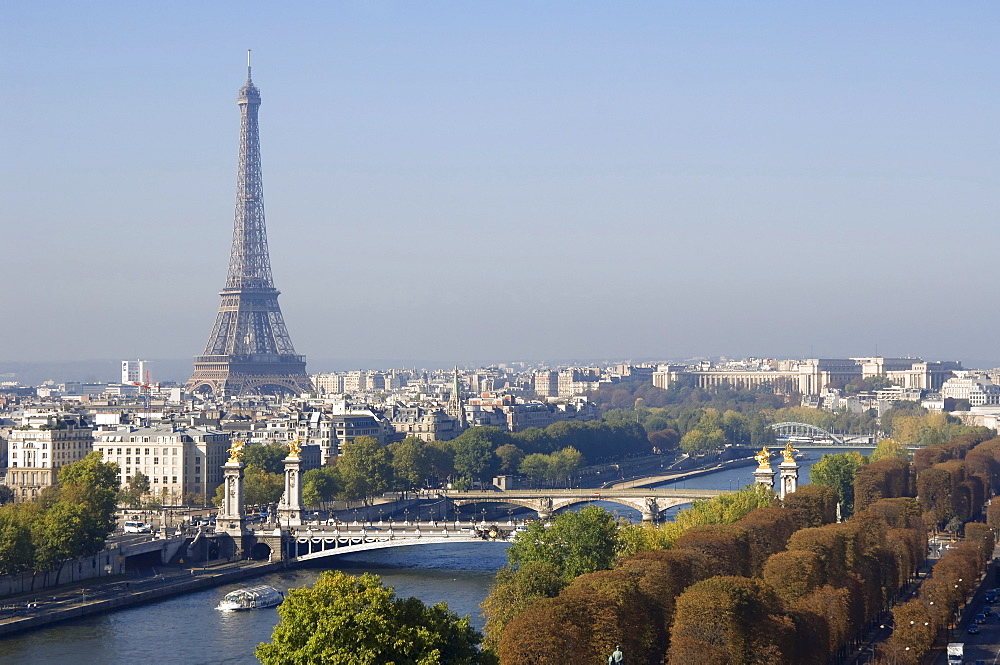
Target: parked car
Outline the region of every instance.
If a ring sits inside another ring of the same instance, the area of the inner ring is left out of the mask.
[[[977,624],[982,624],[986,622],[986,615],[982,613],[977,613],[974,618],[974,622]]]

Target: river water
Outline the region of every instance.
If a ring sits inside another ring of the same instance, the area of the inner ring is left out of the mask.
[[[0,664],[15,663],[22,665],[133,665],[137,663],[231,664],[259,662],[252,656],[255,645],[268,640],[278,617],[274,609],[252,612],[224,613],[213,609],[227,592],[252,583],[244,581],[113,613],[80,619],[32,632],[0,640]],[[469,615],[477,627],[484,625],[479,608],[496,569],[506,564],[505,543],[472,543],[404,547],[328,559],[325,566],[351,573],[374,572],[400,596],[415,596],[429,604],[445,601],[458,615]],[[737,489],[753,482],[754,465],[715,472],[669,485],[693,489]],[[272,574],[251,582],[269,584],[282,590],[312,584],[323,569],[310,567]],[[639,519],[639,512],[612,502],[593,502],[626,518]],[[824,451],[809,451],[810,459],[801,460],[800,484],[807,484],[809,469]]]

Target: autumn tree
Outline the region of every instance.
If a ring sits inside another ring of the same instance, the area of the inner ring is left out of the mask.
[[[801,486],[793,493],[787,494],[781,505],[793,511],[795,515],[796,525],[800,528],[821,526],[835,522],[837,518],[836,510],[838,497],[834,488],[827,486],[815,484]]]
[[[503,632],[510,620],[539,599],[555,597],[567,585],[558,567],[547,561],[532,561],[515,568],[507,566],[498,570],[486,598],[481,604],[485,620],[485,631],[484,648],[497,651]]]
[[[787,618],[782,616],[778,601],[769,587],[760,580],[741,577],[713,577],[692,585],[678,598],[668,656],[670,665],[693,663],[786,664],[797,662],[792,651],[794,647],[794,627]]]

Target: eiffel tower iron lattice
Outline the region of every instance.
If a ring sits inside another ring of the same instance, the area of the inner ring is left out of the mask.
[[[291,392],[298,393],[312,390],[312,384],[305,370],[305,356],[296,354],[282,316],[277,300],[279,293],[273,283],[265,229],[258,124],[258,110],[261,102],[259,89],[252,82],[248,51],[247,82],[240,90],[238,100],[241,112],[237,197],[231,255],[225,288],[220,292],[222,300],[214,326],[203,354],[195,357],[193,373],[185,388],[193,392],[208,392],[221,397],[257,393]]]

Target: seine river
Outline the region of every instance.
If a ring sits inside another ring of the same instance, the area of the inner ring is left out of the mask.
[[[275,610],[226,614],[213,609],[227,592],[252,583],[245,581],[113,613],[76,620],[15,637],[0,639],[0,663],[17,663],[21,665],[134,665],[138,663],[230,664],[259,662],[252,656],[255,645],[268,640],[278,617]],[[429,604],[444,601],[459,615],[470,615],[476,627],[484,625],[479,609],[496,569],[506,564],[505,543],[467,543],[453,545],[432,545],[398,548],[330,559],[328,566],[351,573],[374,572],[400,596],[415,596]],[[753,465],[711,473],[674,484],[691,489],[737,489],[752,482]],[[283,590],[313,583],[321,569],[300,569],[266,576],[253,583],[266,583]],[[810,459],[801,461],[800,484],[808,482],[809,467],[825,451],[809,451]],[[638,512],[610,502],[594,502],[621,515],[639,520]]]

